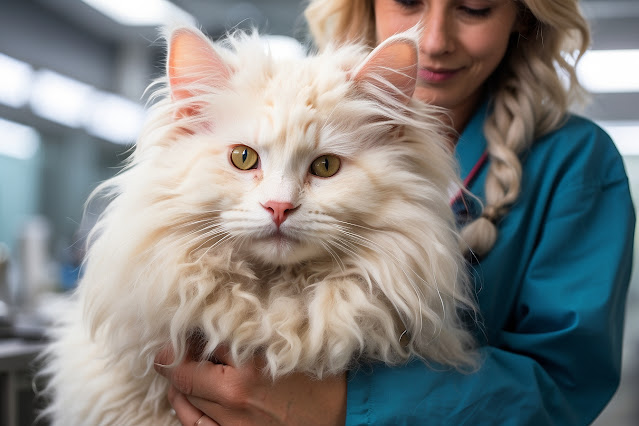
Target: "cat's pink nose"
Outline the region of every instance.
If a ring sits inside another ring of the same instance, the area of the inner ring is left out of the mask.
[[[288,202],[269,201],[261,205],[271,214],[271,215],[275,224],[279,227],[286,219],[288,215],[291,211],[295,209],[294,205]]]

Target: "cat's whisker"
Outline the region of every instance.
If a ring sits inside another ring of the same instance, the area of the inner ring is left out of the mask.
[[[175,231],[175,230],[183,228],[190,226],[198,225],[199,226],[189,232],[178,237],[177,242],[185,238],[188,238],[196,234],[200,233],[209,229],[212,229],[222,224],[222,222],[217,219],[207,219],[198,221],[186,222],[182,224],[172,227],[174,230],[171,234],[173,236],[179,233]],[[200,224],[204,224],[203,226]]]
[[[199,263],[203,257],[205,257],[208,253],[208,252],[222,243],[230,239],[233,239],[233,235],[226,233],[226,235],[217,241],[212,245],[206,249],[202,255],[197,259],[196,263]]]
[[[351,238],[361,245],[372,250],[380,250],[398,262],[398,264],[405,266],[409,269],[411,273],[422,281],[426,284],[429,284],[426,280],[420,277],[418,273],[414,271],[411,267],[400,259],[390,251],[378,243],[374,241],[364,237],[342,226],[336,225],[338,231],[347,236]],[[369,228],[361,227],[367,229]]]
[[[174,251],[177,249],[182,250],[182,248],[190,243],[192,243],[192,239],[181,243],[177,247],[170,244],[163,245],[154,255],[149,261],[146,267],[140,271],[137,277],[132,282],[136,284],[146,276],[148,271],[156,267],[157,262],[163,259],[166,252],[170,251]],[[177,242],[189,237],[194,233],[189,233],[178,238],[176,241]],[[197,236],[198,241],[201,237]]]
[[[337,239],[334,241],[332,241],[333,246],[334,245],[342,251],[343,251],[349,254],[353,257],[355,258],[359,258],[360,257],[356,250],[355,246],[346,241],[342,241],[342,240]]]
[[[386,248],[380,244],[357,233],[350,229],[350,227],[354,227],[364,229],[373,232],[377,232],[373,229],[365,226],[343,221],[337,220],[335,221],[349,226],[344,226],[335,224],[334,227],[341,233],[347,236],[356,242],[361,246],[374,250],[379,250],[393,259],[399,264],[408,268],[412,274],[425,284],[434,288],[439,295],[438,285],[432,286],[414,270],[411,266],[407,264]],[[433,276],[435,283],[437,282],[436,276]],[[402,269],[408,278],[408,275],[402,267]]]
[[[211,223],[204,226],[202,226],[187,233],[179,236],[174,240],[175,243],[179,243],[181,248],[182,247],[189,244],[193,244],[197,241],[203,238],[207,238],[210,232],[214,230],[221,225],[216,223]],[[174,232],[170,235],[175,236],[178,232]]]
[[[188,227],[195,227],[188,235],[190,235],[194,233],[203,231],[207,229],[213,228],[222,224],[223,222],[218,218],[209,218],[195,221],[186,222],[182,224],[175,226],[174,229],[178,229]]]
[[[424,283],[430,286],[429,283],[416,272],[405,262],[400,259],[389,250],[372,240],[366,238],[360,235],[350,231],[346,229],[338,229],[341,233],[351,238],[353,243],[357,243],[361,246],[368,248],[372,250],[381,250],[385,254],[389,256],[397,262],[400,266],[407,277],[410,275],[406,273],[403,267],[407,267],[413,275],[419,279]],[[438,292],[440,291],[435,288]]]
[[[220,227],[224,225],[222,221],[210,221],[209,223],[194,230],[194,232],[201,232],[199,233],[205,232],[205,233],[215,229]]]
[[[362,225],[357,224],[350,222],[340,220],[336,219],[333,219],[334,222],[341,224],[347,225],[349,228],[354,227],[362,229],[373,232],[379,232],[379,231],[373,228]],[[341,229],[348,229],[348,228],[338,225],[333,225]]]
[[[418,299],[421,303],[421,293],[413,280],[411,276],[416,278],[429,287],[434,289],[439,299],[441,305],[444,318],[446,317],[447,311],[445,308],[445,304],[439,288],[436,276],[433,276],[434,284],[430,283],[418,274],[412,267],[385,248],[379,244],[373,241],[353,232],[342,226],[336,225],[336,229],[343,234],[347,236],[351,239],[351,243],[356,244],[374,250],[380,250],[388,256],[396,261],[398,266],[406,277]],[[422,317],[420,311],[420,323]],[[412,273],[410,275],[406,269]]]
[[[372,245],[367,245],[360,242],[358,244],[354,241],[334,240],[336,241],[331,242],[344,251],[349,253],[356,259],[361,257],[357,250],[357,245],[364,246],[373,250],[381,248],[382,247],[372,242]],[[398,261],[398,265],[402,272],[407,278],[413,289],[420,303],[418,319],[419,321],[419,330],[423,329],[423,318],[421,304],[421,298],[420,293],[404,268],[401,261],[395,257]],[[437,293],[442,304],[444,304],[438,289]],[[434,335],[433,340],[442,331],[437,329],[437,333]]]
[[[156,263],[162,259],[167,251],[175,251],[176,247],[170,244],[157,244],[153,246],[156,250],[155,254],[149,260],[146,268],[141,270],[137,277],[132,281],[135,283],[139,282],[140,279],[146,275],[146,271],[155,267]],[[199,231],[195,230],[179,237],[175,241],[175,243],[179,243],[177,246],[178,249],[182,249],[186,245],[193,240],[191,237]],[[179,242],[186,239],[187,237],[189,240],[182,243]],[[158,245],[161,248],[157,249]],[[175,234],[173,232],[170,236]]]
[[[197,247],[191,249],[188,253],[193,253],[197,251],[201,248],[206,245],[220,235],[226,235],[212,246],[214,246],[229,235],[227,230],[222,229],[215,230],[209,231],[208,232],[198,237],[204,239]],[[208,251],[211,247],[206,250]]]
[[[328,252],[331,257],[342,271],[342,272],[345,271],[345,266],[343,262],[337,254],[330,246],[329,244],[323,241],[320,241],[321,246]]]
[[[175,229],[179,229],[192,226],[203,223],[209,223],[214,220],[219,220],[218,216],[215,219],[209,218],[198,220],[186,222],[179,225],[175,226]],[[218,210],[214,211],[208,212],[202,212],[204,213],[208,213],[221,212]]]
[[[221,232],[224,232],[219,230],[215,227],[210,229],[205,229],[198,231],[180,237],[174,242],[179,243],[179,247],[182,249],[199,244],[197,247],[192,247],[189,252],[195,251],[200,248],[201,248],[203,244],[212,237]]]
[[[413,273],[413,275],[419,279],[427,285],[429,285],[427,281],[420,277],[406,264],[392,255],[391,253],[386,250],[385,253],[396,260],[398,267],[406,278],[419,302],[419,314],[417,317],[419,321],[419,330],[423,329],[423,318],[421,305],[422,301],[422,294],[415,283],[411,278],[409,274],[404,267],[408,267]],[[370,245],[359,241],[344,241],[343,244],[348,244],[354,247],[361,246],[374,250],[384,249],[379,245],[374,243]],[[446,311],[442,297],[438,288],[434,287],[442,306],[442,310],[445,316]],[[353,252],[356,252],[356,248],[353,248]],[[435,337],[440,331],[438,329]]]
[[[180,236],[173,242],[177,244],[177,248],[181,250],[187,246],[197,244],[199,240],[204,240],[198,247],[190,250],[191,253],[204,245],[208,239],[212,236],[211,231],[219,227],[221,223],[213,222]],[[170,244],[165,244],[150,260],[149,267],[152,267],[158,260],[162,258],[166,251],[173,251],[177,249]],[[176,235],[174,231],[171,235]],[[203,231],[207,232],[202,233]]]

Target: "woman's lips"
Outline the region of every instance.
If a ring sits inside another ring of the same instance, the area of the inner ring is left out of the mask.
[[[438,69],[420,68],[418,72],[418,77],[423,80],[427,82],[442,82],[450,79],[454,77],[461,69]]]

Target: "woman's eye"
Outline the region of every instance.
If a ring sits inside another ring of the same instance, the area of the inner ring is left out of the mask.
[[[396,3],[401,6],[408,9],[412,8],[418,5],[421,2],[418,0],[394,0],[395,2]]]
[[[323,155],[314,160],[311,165],[310,169],[310,173],[317,176],[326,178],[335,175],[338,171],[340,167],[340,160],[337,156],[331,155]]]
[[[489,15],[492,11],[492,8],[489,7],[485,8],[474,8],[465,6],[461,6],[460,9],[463,13],[469,16],[474,17],[485,17]]]
[[[230,158],[234,166],[241,170],[246,170],[253,169],[257,167],[259,157],[256,151],[249,147],[244,145],[239,145],[232,149]]]

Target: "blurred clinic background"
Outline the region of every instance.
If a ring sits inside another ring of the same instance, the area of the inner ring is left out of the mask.
[[[307,40],[302,13],[305,3],[299,0],[262,0],[253,2],[233,0],[0,0],[0,426],[28,425],[33,422],[34,403],[31,382],[31,361],[42,345],[42,331],[60,308],[65,292],[75,286],[83,250],[83,239],[101,206],[93,206],[83,220],[83,204],[95,185],[113,175],[127,154],[144,118],[144,91],[149,82],[163,72],[163,48],[158,39],[157,26],[173,17],[195,21],[214,39],[233,27],[256,27],[270,36],[270,49],[283,54],[299,53]],[[594,40],[578,71],[585,85],[592,93],[592,103],[581,113],[595,120],[611,134],[625,160],[635,199],[639,193],[639,1],[583,0],[581,4],[591,23]],[[639,425],[639,278],[635,270],[628,303],[622,387],[595,425]]]

